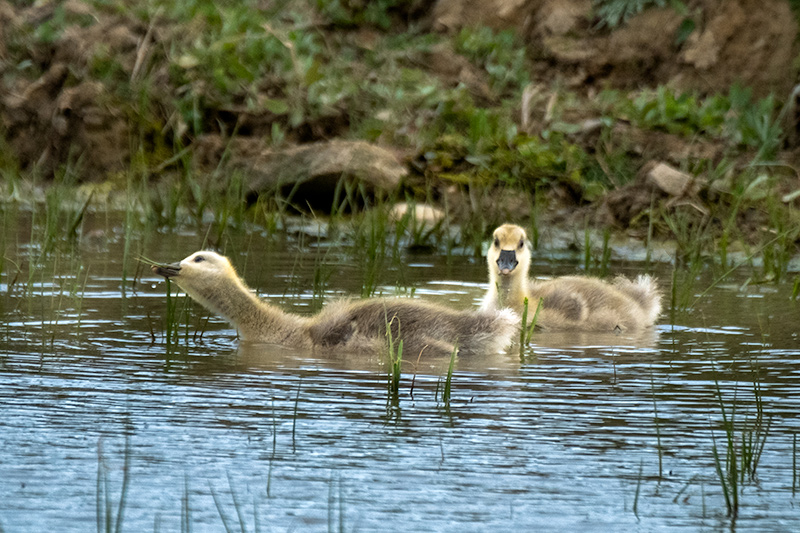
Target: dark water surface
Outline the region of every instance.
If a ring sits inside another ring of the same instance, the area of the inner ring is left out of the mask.
[[[449,359],[406,364],[398,402],[388,401],[386,363],[380,356],[320,358],[274,346],[238,346],[233,329],[179,298],[178,309],[191,313],[169,350],[164,339],[166,284],[132,262],[123,265],[125,232],[108,230],[65,251],[63,244],[46,254],[29,240],[35,231],[22,225],[6,232],[0,294],[0,525],[4,531],[89,531],[106,528],[106,515],[116,519],[124,491],[122,530],[131,531],[201,531],[273,531],[565,531],[696,530],[800,531],[800,501],[794,439],[800,428],[800,303],[790,300],[791,284],[745,285],[745,271],[702,294],[691,312],[664,313],[657,331],[638,336],[537,334],[522,359],[516,346],[507,353],[456,359],[449,407],[441,399]],[[309,313],[322,302],[313,280],[324,280],[324,298],[359,294],[368,266],[335,247],[327,247],[312,238],[287,242],[253,233],[223,246],[252,287],[270,301],[299,313]],[[427,297],[462,308],[477,305],[485,286],[484,263],[466,257],[402,256],[381,274],[380,292]],[[728,420],[734,419],[736,450],[756,433],[765,443],[754,477],[740,484],[738,517],[729,518],[714,458],[714,442],[724,465],[727,447],[722,408]],[[201,247],[204,235],[154,233],[131,247],[155,259],[174,261]],[[576,272],[575,262],[540,259],[536,262],[546,275]],[[692,299],[712,284],[713,277],[701,274],[691,291]],[[655,272],[668,292],[671,282],[671,267],[662,264]],[[642,265],[611,264],[614,272],[635,273]]]

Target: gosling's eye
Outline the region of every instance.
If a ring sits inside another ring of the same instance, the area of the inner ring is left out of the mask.
[[[521,250],[524,246],[524,240],[521,239],[519,242],[518,246],[519,247],[517,248]]]
[[[498,238],[495,238],[494,241],[494,246],[497,248],[499,248],[500,244],[500,242]]]
[[[203,256],[197,256],[193,261],[193,262],[198,263],[205,261],[205,257]]]

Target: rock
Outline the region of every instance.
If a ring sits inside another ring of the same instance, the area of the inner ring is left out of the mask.
[[[393,190],[407,173],[406,169],[391,152],[363,141],[348,141],[334,140],[330,141],[307,144],[280,150],[266,150],[256,157],[245,161],[237,161],[235,155],[231,158],[234,165],[244,169],[250,174],[249,187],[251,191],[262,191],[309,180],[329,177],[336,180],[344,176],[356,177],[378,189]]]
[[[407,202],[401,202],[394,205],[389,213],[389,217],[390,221],[397,223],[407,216],[411,219],[415,221],[418,226],[434,226],[444,219],[445,213],[441,209],[425,204],[410,204]]]
[[[674,168],[664,163],[656,163],[645,175],[648,183],[656,187],[663,192],[673,197],[682,196],[688,193],[693,185],[694,179],[693,177]]]
[[[330,208],[336,188],[342,178],[355,179],[366,185],[370,192],[387,192],[396,188],[407,173],[406,167],[398,161],[394,154],[383,148],[363,141],[349,141],[335,140],[306,144],[280,149],[267,149],[260,139],[236,138],[226,142],[216,135],[209,135],[198,140],[194,147],[196,164],[207,170],[215,168],[223,157],[228,158],[224,165],[226,172],[237,169],[244,176],[245,190],[250,196],[280,190],[290,194],[292,202],[303,207],[307,204],[320,209]]]

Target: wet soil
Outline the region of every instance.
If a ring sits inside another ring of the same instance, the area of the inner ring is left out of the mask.
[[[278,117],[268,112],[255,113],[235,106],[207,104],[202,116],[208,135],[195,139],[169,103],[180,87],[171,87],[165,50],[172,36],[187,29],[158,18],[147,24],[130,14],[95,8],[80,1],[28,4],[0,1],[0,67],[4,82],[0,100],[0,118],[7,147],[23,171],[33,169],[47,177],[71,168],[80,168],[78,181],[105,181],[134,165],[130,137],[138,135],[156,161],[166,161],[187,146],[200,168],[217,168],[229,152],[239,168],[257,168],[263,159],[293,159],[267,149],[262,140]],[[518,29],[527,42],[535,86],[567,85],[590,102],[598,88],[637,89],[665,84],[702,93],[725,91],[734,82],[744,83],[760,96],[772,93],[786,100],[794,83],[797,22],[787,3],[779,0],[688,1],[685,13],[671,8],[647,9],[613,30],[599,25],[589,0],[487,1],[441,0],[428,9],[411,2],[406,8],[406,19],[443,33],[476,24]],[[642,130],[621,120],[607,142],[624,151],[642,171],[660,162],[678,166],[687,159],[722,160],[725,147],[713,141],[684,138],[664,132]],[[543,194],[549,201],[551,221],[587,218],[625,228],[654,200],[652,184],[640,180],[610,193],[587,208],[570,187],[558,184]],[[437,199],[449,201],[453,214],[467,217],[477,207],[499,221],[530,216],[530,201],[514,193],[475,199],[465,187],[436,181],[435,169],[418,167],[422,153],[394,150],[383,166],[409,168],[406,187],[432,180]],[[431,51],[427,68],[448,84],[465,84],[478,102],[493,103],[485,73],[444,45]],[[289,153],[299,145],[347,137],[349,127],[348,108],[293,128],[287,141]],[[131,95],[120,91],[120,79],[128,80],[133,88],[146,70],[151,98],[162,104],[147,107],[164,110],[164,116],[142,116]],[[19,40],[23,32],[65,13],[76,21],[51,42]],[[571,122],[587,125],[569,139],[592,154],[600,143],[589,104],[583,114],[579,105],[570,118]],[[792,147],[794,127],[789,123],[786,150],[780,156],[790,169],[799,167],[798,151]],[[119,67],[104,78],[97,78],[97,60],[111,56]],[[536,134],[545,119],[535,114],[519,118],[527,131]],[[351,31],[362,41],[381,37],[370,29],[323,29],[319,31]],[[282,81],[263,80],[264,97],[271,95]],[[785,191],[798,189],[797,173],[788,173]],[[235,126],[240,142],[231,145],[225,138]],[[688,203],[700,206],[698,191],[689,194]],[[657,190],[656,199],[674,200],[674,196]],[[343,170],[337,166],[330,174],[339,177]],[[714,201],[713,195],[705,194],[701,201]],[[13,70],[24,75],[5,75]]]

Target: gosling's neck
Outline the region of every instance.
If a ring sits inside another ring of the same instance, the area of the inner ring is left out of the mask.
[[[226,278],[220,282],[206,287],[200,291],[191,286],[181,286],[184,291],[209,309],[222,316],[237,329],[242,340],[275,343],[293,344],[290,338],[298,333],[298,326],[304,322],[303,318],[290,315],[261,300],[239,279]]]
[[[516,310],[521,309],[524,303],[524,298],[528,297],[528,288],[527,277],[520,271],[515,270],[512,274],[504,275],[492,271],[492,278],[490,282],[496,291],[496,296],[498,307],[509,307]]]

